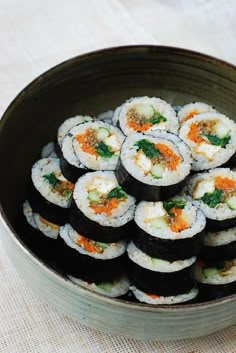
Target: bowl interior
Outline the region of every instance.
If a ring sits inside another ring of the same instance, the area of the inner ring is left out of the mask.
[[[235,119],[236,84],[236,69],[232,66],[213,58],[189,51],[165,47],[140,46],[132,47],[116,48],[97,52],[74,58],[50,70],[35,80],[20,93],[7,110],[0,123],[0,160],[1,164],[0,183],[0,191],[2,207],[8,220],[12,225],[25,197],[26,182],[29,176],[32,164],[38,157],[44,144],[55,139],[57,128],[66,118],[79,114],[96,115],[104,111],[113,109],[129,97],[145,95],[161,97],[173,105],[180,105],[194,101],[204,101],[231,118]]]

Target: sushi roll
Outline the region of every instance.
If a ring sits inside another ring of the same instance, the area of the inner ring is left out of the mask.
[[[142,97],[137,97],[130,99],[115,110],[113,118],[113,123],[119,126],[125,135],[128,136],[133,133],[138,132],[150,132],[159,129],[170,131],[177,134],[178,128],[178,120],[175,112],[173,108],[166,102],[158,98]]]
[[[46,219],[41,216],[33,211],[27,199],[23,205],[23,213],[24,217],[19,217],[17,225],[17,229],[21,235],[23,240],[29,248],[39,256],[47,260],[56,260],[58,253],[58,245],[57,241],[60,226],[56,224],[53,224]]]
[[[131,290],[138,301],[143,303],[155,305],[168,305],[185,304],[189,304],[194,303],[196,298],[198,294],[198,288],[194,287],[189,291],[185,293],[176,295],[168,296],[161,296],[156,294],[150,293],[146,293],[140,290],[134,286],[131,286]]]
[[[49,142],[49,143],[45,145],[42,149],[41,154],[41,158],[46,158],[50,157],[53,158],[57,158],[57,156],[55,148],[55,143],[53,142]]]
[[[64,178],[61,172],[59,159],[55,158],[43,158],[35,163],[32,168],[31,178],[28,189],[28,197],[31,205],[35,211],[53,223],[60,224],[65,224],[68,214],[68,210],[74,187],[74,184]]]
[[[73,145],[76,155],[80,161],[82,163],[88,168],[95,170],[114,170],[116,166],[119,157],[120,151],[121,146],[124,140],[124,136],[119,129],[110,124],[99,121],[94,122],[90,122],[82,124],[78,127],[77,133],[73,141]]]
[[[190,119],[199,114],[207,112],[215,112],[216,114],[216,110],[211,106],[205,103],[201,102],[193,102],[195,103],[190,103],[183,106],[179,110],[177,115],[179,120],[179,124],[181,125]]]
[[[108,297],[113,298],[118,298],[123,296],[127,294],[128,293],[130,284],[128,279],[126,276],[122,276],[112,281],[108,282],[96,282],[98,283],[91,282],[87,282],[69,275],[69,279],[73,282],[85,288],[97,293],[102,294]]]
[[[67,133],[63,139],[61,143],[61,151],[62,153],[60,159],[60,167],[63,174],[65,178],[74,183],[76,182],[78,178],[84,174],[89,171],[80,161],[75,153],[75,151],[73,145],[73,141],[78,132],[79,125],[72,127]]]
[[[227,260],[231,259],[236,258],[236,227],[235,227],[224,230],[212,232],[207,232],[204,237],[204,248],[203,246],[200,257],[204,259],[216,261],[221,260]]]
[[[184,260],[171,261],[171,262],[157,258],[152,257],[146,254],[137,248],[133,242],[130,242],[127,249],[129,260],[129,266],[128,268],[130,280],[133,285],[142,291],[163,296],[173,296],[185,293],[191,290],[194,286],[194,265],[197,257],[188,258]]]
[[[98,172],[88,173],[78,179],[74,190],[73,197],[76,207],[72,207],[70,214],[70,222],[76,230],[84,234],[89,237],[106,242],[115,241],[128,236],[127,231],[131,230],[128,224],[134,217],[135,205],[135,199],[124,192],[117,182],[114,172],[110,171],[100,171]]]
[[[61,227],[59,232],[62,252],[62,265],[66,273],[74,277],[83,279],[85,281],[93,282],[112,281],[123,273],[126,265],[126,241],[121,241],[114,243],[108,243],[96,242],[80,234],[73,229],[70,224]]]
[[[195,277],[198,283],[199,289],[199,299],[203,301],[217,299],[229,295],[236,293],[236,259],[229,260],[225,261],[215,261],[217,262],[204,261],[199,259],[196,264]]]
[[[231,163],[235,165],[236,139],[236,123],[223,115],[215,112],[208,112],[199,114],[185,122],[182,126],[179,132],[179,136],[188,144],[191,149],[194,161],[193,160],[192,170],[195,171],[205,170],[223,165],[231,159]]]
[[[57,134],[57,139],[55,145],[55,149],[58,157],[60,158],[61,156],[61,150],[62,142],[65,136],[72,127],[76,126],[89,121],[93,121],[93,118],[89,116],[85,116],[79,115],[78,116],[72,117],[67,119],[59,126]]]
[[[112,124],[112,118],[114,114],[114,111],[113,110],[110,110],[103,112],[98,115],[97,118],[99,120],[106,122],[110,124]]]
[[[206,222],[203,212],[190,202],[175,196],[175,198],[167,201],[151,202],[141,201],[136,208],[134,220],[137,226],[133,239],[134,244],[142,251],[150,256],[170,261],[181,260],[198,255],[201,249],[203,241],[204,229]]]
[[[192,160],[190,151],[187,145],[177,136],[171,133],[156,130],[153,135],[138,133],[133,134],[127,137],[121,148],[121,154],[115,171],[118,182],[124,190],[140,200],[153,201],[165,200],[177,194],[183,187],[190,172]]]
[[[187,185],[186,194],[189,195],[193,203],[202,210],[207,218],[206,228],[210,231],[216,231],[225,229],[236,226],[236,172],[226,168],[217,168],[204,173],[199,173],[191,177]]]

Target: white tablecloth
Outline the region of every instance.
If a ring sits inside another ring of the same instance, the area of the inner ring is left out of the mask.
[[[0,65],[0,116],[18,92],[35,77],[56,64],[78,54],[105,47],[132,44],[159,44],[182,47],[207,53],[236,64],[236,1],[232,0],[88,0],[0,0],[0,42],[1,46]],[[60,314],[36,296],[20,277],[12,266],[2,246],[0,250],[0,353],[36,353],[106,352],[185,353],[224,353],[236,353],[236,326],[208,337],[185,341],[160,343],[143,342],[105,334],[88,328]]]

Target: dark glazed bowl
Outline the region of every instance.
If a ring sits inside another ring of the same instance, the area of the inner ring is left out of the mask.
[[[168,307],[157,307],[109,299],[73,284],[48,266],[28,249],[13,228],[14,220],[21,206],[25,194],[26,182],[33,162],[44,144],[54,139],[57,126],[68,117],[78,114],[96,115],[104,111],[112,109],[129,97],[143,95],[160,97],[175,105],[199,100],[210,104],[231,118],[235,119],[236,85],[236,67],[211,57],[190,51],[175,48],[152,46],[129,46],[109,49],[83,55],[67,61],[51,69],[36,79],[21,92],[7,109],[0,123],[0,163],[1,167],[0,182],[1,211],[0,234],[9,256],[21,274],[40,295],[63,312],[89,326],[108,332],[141,339],[160,340],[196,337],[212,333],[236,323],[236,295],[206,303]]]

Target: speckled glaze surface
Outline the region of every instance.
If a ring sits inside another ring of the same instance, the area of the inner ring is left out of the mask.
[[[236,295],[207,303],[173,307],[156,307],[110,299],[75,285],[48,267],[27,248],[11,226],[24,198],[26,182],[32,162],[36,159],[43,145],[54,138],[56,127],[66,118],[77,113],[95,115],[113,108],[129,97],[141,95],[159,96],[175,106],[192,101],[201,100],[214,106],[229,117],[234,118],[236,95],[236,68],[224,62],[201,54],[175,48],[147,46],[132,46],[104,50],[79,56],[57,66],[39,77],[23,90],[7,109],[0,123],[0,164],[5,173],[0,173],[1,218],[0,227],[0,236],[11,260],[20,273],[36,292],[61,311],[87,325],[104,331],[134,338],[154,340],[165,340],[197,337],[215,332],[236,323]],[[19,136],[23,137],[17,147],[15,142]]]

